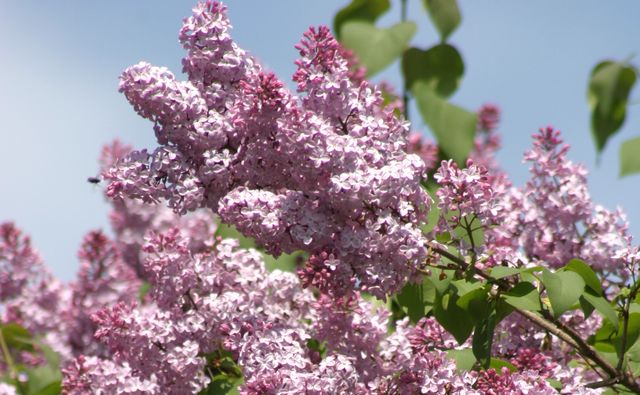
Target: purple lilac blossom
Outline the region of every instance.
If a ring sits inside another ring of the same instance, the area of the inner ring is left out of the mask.
[[[430,199],[419,183],[426,168],[418,156],[406,154],[408,123],[396,117],[392,108],[385,108],[381,92],[353,73],[351,60],[326,27],[309,30],[297,47],[301,55],[293,78],[300,96],[293,96],[273,74],[263,71],[256,61],[231,40],[225,6],[218,3],[200,3],[185,21],[179,38],[187,52],[182,64],[189,80],[179,82],[168,70],[142,62],[126,70],[121,77],[120,89],[140,115],[152,121],[160,147],[152,152],[133,151],[102,174],[109,181],[108,196],[134,198],[151,203],[165,201],[180,214],[205,206],[219,214],[224,222],[234,225],[244,234],[253,238],[272,255],[303,250],[313,255],[329,254],[341,273],[349,273],[353,281],[345,281],[340,293],[357,287],[381,298],[404,285],[426,253],[425,241],[417,225],[425,219]]]

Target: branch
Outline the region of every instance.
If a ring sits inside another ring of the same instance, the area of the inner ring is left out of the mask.
[[[573,348],[584,358],[592,361],[607,374],[609,378],[600,382],[591,384],[604,386],[607,385],[621,384],[633,391],[640,394],[640,386],[630,372],[615,367],[606,360],[577,333],[572,328],[568,327],[558,320],[548,319],[533,312],[519,309],[514,307],[515,312],[516,312],[537,326],[547,331],[563,341]],[[470,265],[460,258],[441,248],[428,246],[431,250],[445,257],[458,264],[464,270],[468,269]],[[481,277],[493,281],[501,288],[508,288],[508,284],[491,278],[489,275],[473,266],[470,267]]]

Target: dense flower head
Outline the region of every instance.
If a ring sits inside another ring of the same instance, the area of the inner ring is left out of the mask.
[[[511,249],[513,257],[518,250],[523,250],[526,260],[541,262],[552,267],[558,267],[566,264],[573,258],[583,259],[599,272],[614,274],[621,278],[627,278],[629,274],[628,265],[632,256],[615,252],[632,250],[632,241],[624,214],[619,210],[611,212],[593,203],[587,188],[586,170],[582,165],[576,164],[567,159],[568,145],[564,144],[559,131],[547,126],[534,135],[534,146],[524,156],[525,161],[531,164],[530,169],[531,177],[524,187],[511,189],[505,197],[505,217],[499,233],[495,233],[495,244]]]
[[[425,165],[425,170],[428,171],[435,169],[438,163],[438,146],[432,140],[424,139],[420,133],[414,132],[409,135],[408,144],[408,152],[419,156],[423,161]]]
[[[419,183],[426,167],[417,157],[406,153],[408,125],[395,115],[392,108],[385,108],[381,92],[355,76],[345,52],[326,27],[311,28],[297,47],[301,54],[294,77],[300,97],[293,96],[273,74],[262,71],[259,65],[231,40],[224,6],[214,3],[200,3],[185,21],[179,37],[188,53],[183,62],[189,80],[180,82],[167,70],[143,62],[126,70],[121,77],[120,89],[140,115],[152,121],[160,146],[152,152],[133,151],[102,174],[109,182],[108,195],[113,198],[129,197],[152,203],[165,200],[177,212],[182,214],[200,207],[208,207],[275,255],[303,250],[313,255],[332,254],[342,273],[352,272],[353,285],[382,297],[403,284],[426,253],[423,239],[417,225],[426,215],[430,199]]]
[[[24,235],[13,223],[8,222],[0,224],[0,303],[20,294],[22,289],[42,275],[43,266],[40,256],[32,249],[29,237]]]
[[[443,215],[449,213],[453,214],[448,222],[455,225],[461,221],[466,224],[478,219],[482,224],[487,225],[496,223],[500,220],[501,207],[498,193],[494,192],[493,186],[489,179],[487,169],[481,166],[475,165],[472,160],[467,160],[467,167],[461,170],[453,160],[442,161],[440,167],[434,176],[435,179],[441,187],[437,192],[438,200],[438,207]]]
[[[385,104],[381,88],[370,85],[348,51],[341,47],[326,27],[308,29],[299,45],[295,95],[273,73],[267,72],[232,40],[225,5],[210,1],[199,3],[184,21],[178,37],[187,53],[182,64],[188,79],[180,82],[169,70],[142,62],[127,69],[121,76],[120,89],[138,113],[153,122],[159,148],[137,151],[117,141],[104,148],[100,159],[101,177],[109,182],[104,191],[112,205],[110,217],[114,238],[99,230],[87,233],[78,252],[80,266],[76,280],[67,285],[53,279],[22,231],[10,223],[0,224],[0,326],[8,322],[21,325],[39,342],[54,349],[61,361],[63,393],[181,394],[211,392],[228,378],[241,394],[379,395],[384,394],[557,394],[551,383],[562,386],[561,393],[600,394],[585,384],[600,380],[572,348],[518,313],[501,318],[491,338],[491,355],[509,367],[460,369],[454,357],[475,350],[475,336],[459,344],[441,324],[446,304],[460,302],[451,298],[465,270],[478,289],[511,292],[517,275],[483,284],[477,271],[493,265],[559,267],[575,256],[588,261],[611,289],[618,289],[640,262],[640,252],[633,244],[623,212],[612,212],[592,203],[586,186],[586,169],[566,159],[568,149],[554,128],[541,129],[524,159],[531,164],[531,180],[521,188],[514,188],[493,157],[501,142],[497,130],[500,109],[490,104],[481,107],[474,147],[464,168],[449,160],[442,161],[435,175],[440,220],[429,235],[422,234],[431,201],[421,184],[436,165],[437,147],[409,133],[409,125],[396,115],[400,103]],[[456,251],[471,266],[461,263],[443,295],[438,283],[434,309],[413,324],[399,299],[384,300],[410,280],[421,280],[422,267],[438,259],[427,255],[426,244]],[[603,326],[602,316],[570,310],[548,324],[569,327],[585,338]],[[44,366],[49,358],[27,349],[6,350],[3,342],[0,375],[4,381],[12,357],[21,369]],[[303,250],[308,259],[293,272],[267,269],[264,257]],[[257,249],[240,248],[242,242],[217,235],[219,219],[255,240]],[[484,231],[481,245],[458,238],[459,227],[467,227],[469,239],[472,225]],[[0,395],[20,393],[21,388],[0,382]],[[450,232],[450,238],[427,240],[440,232]]]
[[[500,121],[501,110],[497,105],[489,103],[482,105],[478,112],[478,130],[488,133],[495,131]]]

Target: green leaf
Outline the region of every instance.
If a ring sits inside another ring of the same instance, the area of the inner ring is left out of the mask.
[[[482,368],[488,369],[491,361],[491,350],[493,339],[494,330],[496,325],[496,318],[495,313],[476,325],[475,328],[472,340],[472,347],[473,353]]]
[[[547,378],[546,380],[549,384],[552,387],[558,391],[562,390],[562,384],[559,380],[552,378]]]
[[[615,328],[618,324],[618,314],[611,304],[605,300],[603,296],[596,296],[586,291],[582,296],[586,301],[594,307],[596,311],[600,313],[602,317],[609,321]]]
[[[62,386],[62,382],[61,380],[57,380],[52,382],[45,386],[33,392],[30,391],[30,394],[35,395],[57,395],[61,393]]]
[[[405,79],[405,86],[410,89],[415,82],[422,81],[440,96],[446,98],[453,94],[457,89],[464,73],[464,65],[463,60],[456,48],[447,44],[439,44],[425,51],[415,48],[411,48],[404,52],[402,59],[402,69]]]
[[[555,317],[558,317],[578,302],[579,297],[583,294],[585,286],[585,282],[579,274],[571,271],[563,271],[555,273],[547,270],[542,273],[542,281],[547,290],[548,297]]]
[[[458,298],[455,303],[462,309],[465,310],[471,319],[472,323],[477,324],[487,319],[487,318],[491,312],[491,305],[488,300],[488,289],[479,282],[473,283],[468,283],[463,287],[458,288]],[[460,280],[455,282],[459,287],[461,282],[466,282],[465,280]]]
[[[619,158],[620,162],[620,175],[621,177],[640,172],[640,137],[636,137],[623,142],[620,148]]]
[[[343,24],[348,21],[358,20],[373,23],[390,8],[390,0],[353,0],[350,4],[338,11],[334,18],[334,22],[333,26],[336,36],[340,39],[340,31]]]
[[[619,329],[616,338],[615,336],[614,342],[618,356],[624,353],[632,347],[636,342],[640,336],[640,313],[633,313],[629,315],[627,331],[627,339],[625,343],[624,350],[622,344],[623,343],[622,328]],[[620,326],[622,327],[622,322],[620,322]]]
[[[633,67],[620,62],[608,61],[602,61],[592,71],[588,91],[588,98],[592,113],[591,122],[592,132],[598,154],[603,150],[609,138],[616,133],[623,124],[626,116],[626,107],[630,91],[635,83],[637,78]]]
[[[529,273],[542,270],[542,266],[527,267],[523,267],[515,268],[503,266],[496,266],[491,269],[490,274],[492,278],[496,279],[500,279],[511,276],[519,274]]]
[[[483,287],[483,283],[479,281],[469,281],[465,279],[455,280],[450,283],[456,288],[458,296],[462,297],[471,292],[477,290],[481,289]]]
[[[530,311],[541,311],[540,296],[535,286],[529,282],[520,282],[512,289],[502,295],[503,300],[509,305],[521,310]]]
[[[579,299],[579,302],[581,310],[583,311],[584,317],[586,319],[590,317],[594,310],[594,308],[582,295]]]
[[[34,351],[33,342],[32,336],[27,329],[18,324],[11,322],[0,326],[1,331],[5,341],[9,348],[21,350],[26,351]]]
[[[436,289],[434,284],[428,279],[427,279],[421,284],[417,284],[409,283],[403,287],[401,291],[396,297],[397,302],[406,309],[411,322],[415,323],[425,316],[426,311],[425,306],[434,304],[436,297]]]
[[[502,367],[506,367],[512,372],[514,372],[518,370],[513,364],[507,361],[501,359],[495,358],[491,358],[490,365],[489,363],[489,368],[492,368],[499,372],[501,371]]]
[[[142,281],[142,282],[138,291],[138,298],[139,302],[143,303],[146,296],[151,290],[151,285],[150,283],[146,281]]]
[[[452,334],[459,344],[463,344],[471,334],[474,326],[472,321],[468,313],[457,305],[458,295],[450,291],[443,295],[439,295],[434,305],[433,312],[436,319],[448,332]]]
[[[446,293],[450,286],[450,284],[455,275],[455,270],[444,270],[434,269],[428,279],[432,282],[435,287],[438,294],[442,294]]]
[[[238,385],[242,383],[242,381],[222,374],[220,374],[213,377],[209,385],[204,389],[199,392],[199,395],[238,395],[239,393],[238,388],[237,390]]]
[[[580,259],[574,258],[566,265],[565,265],[564,269],[574,272],[580,275],[584,281],[586,286],[592,290],[598,295],[602,295],[602,286],[600,281],[595,273],[590,266]]]
[[[440,97],[432,90],[430,86],[422,81],[416,81],[412,87],[412,92],[415,98],[422,117],[437,139],[440,150],[445,157],[452,158],[460,165],[464,165],[469,153],[473,146],[477,120],[476,114],[448,102]]]
[[[436,27],[440,34],[442,41],[445,41],[452,32],[457,28],[461,21],[461,15],[456,0],[424,0],[425,6],[433,23]]]
[[[373,24],[360,21],[348,21],[342,25],[340,33],[343,45],[347,48],[353,50],[361,65],[367,68],[367,77],[374,75],[387,67],[403,53],[409,42],[415,33],[417,29],[416,25],[412,22],[402,22],[385,29],[376,28]]]
[[[62,377],[61,372],[57,369],[52,368],[51,366],[46,365],[44,366],[40,366],[27,370],[29,394],[59,394]],[[58,392],[55,392],[56,388]]]
[[[471,348],[465,348],[467,349],[455,350],[457,349],[447,350],[447,357],[452,360],[456,363],[456,367],[459,372],[463,372],[472,370],[476,362],[476,359]]]

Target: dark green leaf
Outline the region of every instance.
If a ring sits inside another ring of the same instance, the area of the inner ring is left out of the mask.
[[[598,295],[602,295],[602,286],[600,281],[595,273],[590,266],[580,259],[574,258],[563,268],[566,270],[572,271],[580,275],[584,281],[585,285],[592,290]]]
[[[368,77],[374,75],[387,67],[403,53],[409,42],[417,30],[416,25],[412,22],[402,22],[385,29],[376,28],[373,24],[360,21],[348,21],[343,24],[341,28],[341,36],[342,44],[347,48],[353,50],[360,64],[366,68]]]
[[[494,331],[496,323],[496,317],[494,313],[486,319],[477,324],[475,328],[472,340],[472,348],[474,355],[482,368],[488,369],[491,361],[491,351]]]
[[[337,37],[340,38],[340,31],[343,24],[348,21],[358,20],[373,23],[390,8],[390,0],[353,0],[350,4],[338,11],[334,18],[334,31]]]
[[[632,67],[623,63],[611,61],[600,62],[592,71],[588,91],[588,96],[592,114],[591,122],[593,135],[598,153],[602,151],[610,137],[616,133],[624,122],[626,115],[626,107],[630,91],[636,81],[636,73]]]
[[[620,148],[619,158],[620,162],[620,177],[640,172],[640,137],[636,137],[623,142]]]
[[[424,0],[424,3],[429,13],[430,17],[440,34],[442,41],[445,41],[448,37],[457,27],[460,23],[461,19],[461,15],[456,0]]]
[[[0,326],[0,329],[7,345],[12,349],[16,349],[26,351],[34,351],[33,343],[33,339],[31,335],[28,330],[18,324],[11,322]]]
[[[583,312],[585,319],[590,317],[594,310],[595,310],[593,305],[588,302],[582,295],[579,299],[580,307]]]
[[[617,327],[618,323],[618,314],[614,308],[601,296],[592,295],[591,293],[585,292],[582,296],[585,300],[595,308],[601,315],[615,327]]]
[[[458,295],[452,291],[438,296],[434,305],[433,312],[436,319],[448,332],[452,334],[459,344],[464,343],[473,330],[474,325],[468,313],[457,305]]]
[[[452,158],[461,165],[464,165],[469,153],[473,146],[477,120],[476,114],[448,102],[434,93],[430,86],[421,81],[416,81],[412,87],[412,91],[423,119],[432,131],[437,139],[440,150],[445,157]]]
[[[618,330],[617,336],[615,337],[614,342],[618,355],[620,355],[628,350],[634,345],[640,336],[640,313],[633,313],[629,315],[627,331],[627,338],[623,349],[623,344],[622,327]],[[623,322],[619,323],[621,327]]]
[[[458,297],[456,304],[462,309],[466,311],[474,324],[477,324],[487,319],[487,318],[491,312],[491,305],[488,299],[488,289],[481,284],[480,282],[472,283],[467,282],[466,286],[458,288]],[[466,282],[465,280],[460,280],[455,282],[458,286],[462,282]]]
[[[434,284],[429,279],[425,279],[425,281],[421,284],[408,283],[397,296],[396,298],[399,304],[405,308],[410,319],[413,324],[425,316],[425,306],[434,304],[436,295],[436,289]]]
[[[416,81],[421,81],[431,88],[430,89],[442,97],[446,98],[455,92],[458,87],[464,73],[464,65],[463,60],[455,47],[447,44],[439,44],[425,51],[415,48],[411,48],[404,52],[402,59],[402,68],[405,79],[405,86],[410,89]]]
[[[547,290],[547,294],[555,317],[558,317],[578,302],[579,297],[583,294],[585,286],[585,282],[579,274],[571,271],[565,271],[554,273],[547,270],[542,273],[542,282]]]
[[[532,283],[526,282],[520,282],[512,289],[502,295],[503,300],[508,304],[518,309],[528,311],[541,311],[540,296],[537,289]]]

